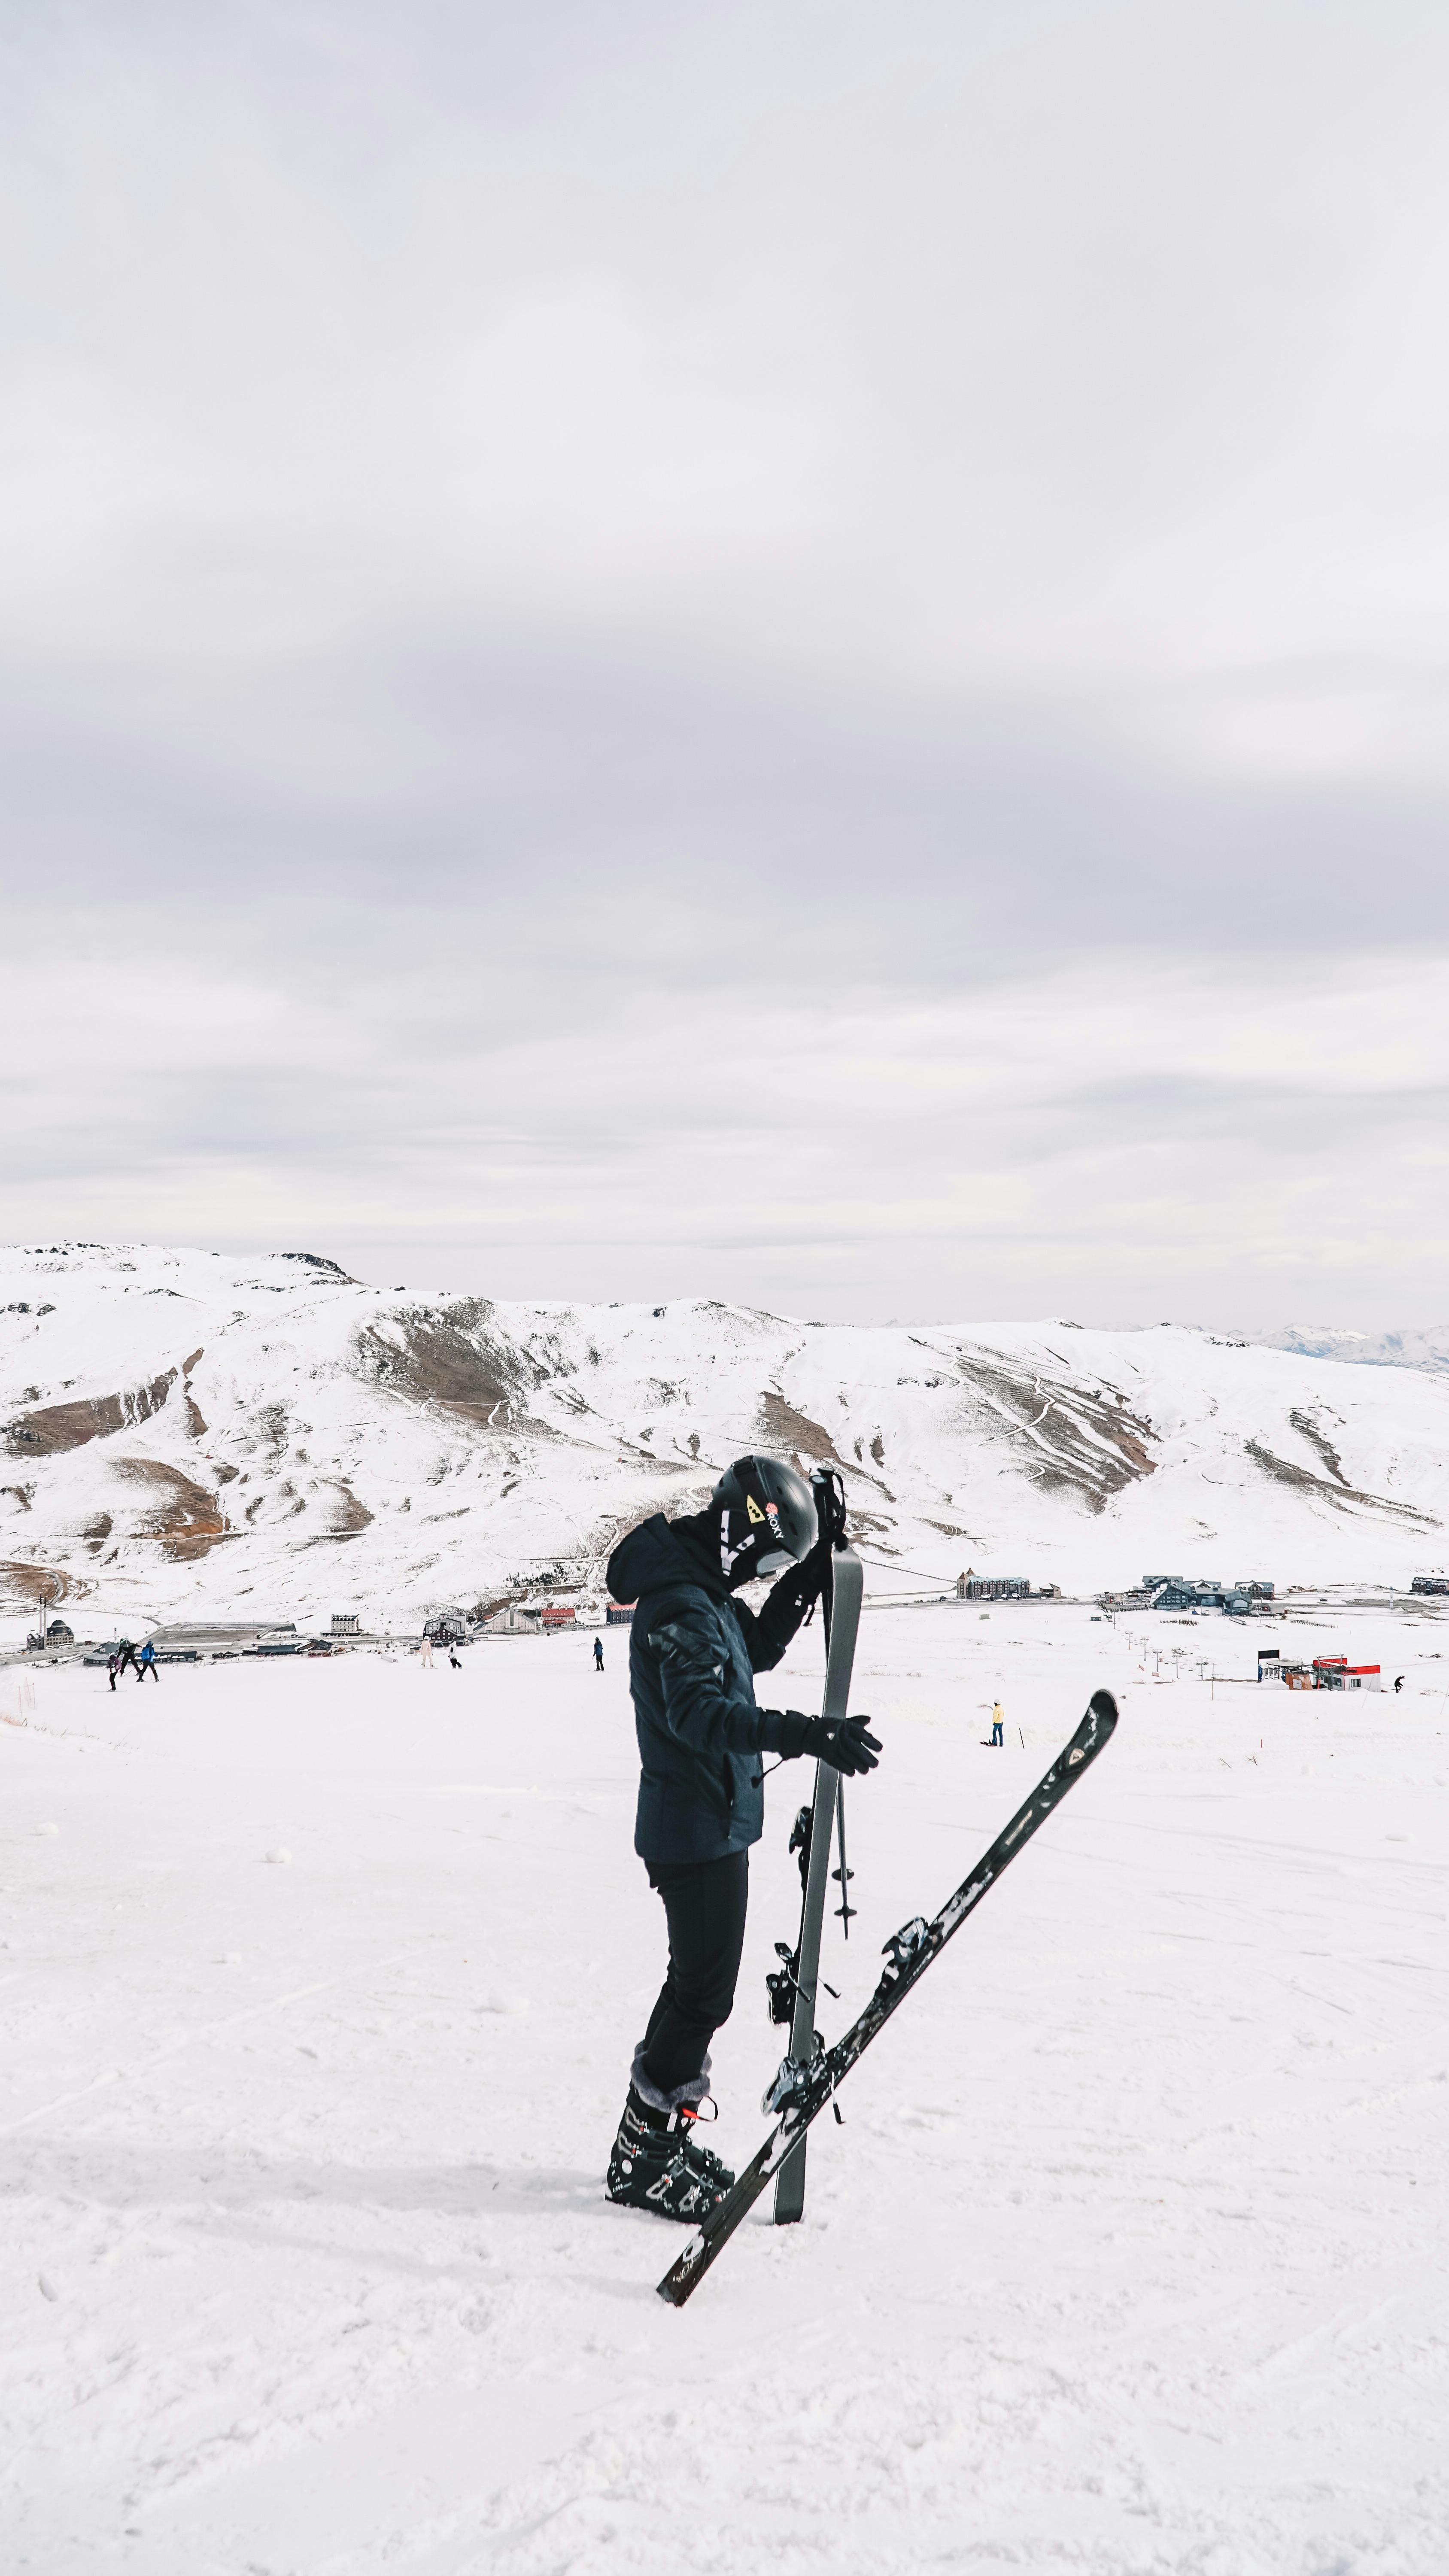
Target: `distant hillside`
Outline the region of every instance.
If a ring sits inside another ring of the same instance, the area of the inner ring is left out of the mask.
[[[319,1619],[334,1609],[399,1621],[436,1602],[479,1603],[547,1582],[597,1586],[614,1538],[648,1511],[696,1505],[727,1460],[751,1445],[840,1464],[875,1589],[947,1583],[966,1565],[1093,1589],[1165,1570],[1306,1581],[1393,1577],[1440,1561],[1449,1511],[1449,1386],[1425,1364],[1366,1367],[1172,1327],[1110,1333],[1063,1323],[855,1328],[810,1324],[709,1300],[596,1308],[379,1292],[308,1254],[245,1259],[127,1245],[0,1252],[0,1602],[18,1610],[52,1577],[93,1623],[200,1614]]]
[[[1347,1330],[1287,1326],[1274,1333],[1251,1336],[1257,1346],[1366,1366],[1411,1368],[1427,1374],[1449,1374],[1449,1326],[1369,1335]]]

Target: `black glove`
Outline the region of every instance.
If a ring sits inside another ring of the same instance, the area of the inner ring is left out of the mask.
[[[761,1712],[761,1749],[777,1752],[786,1760],[810,1754],[847,1776],[875,1769],[881,1741],[868,1732],[869,1719],[863,1716],[839,1721],[811,1718],[796,1710]]]
[[[755,1660],[755,1670],[768,1669],[781,1656],[819,1597],[830,1551],[818,1541],[802,1561],[779,1576],[754,1623],[761,1647],[761,1656]]]
[[[869,1719],[863,1715],[838,1721],[813,1719],[808,1722],[804,1750],[846,1776],[865,1773],[877,1767],[877,1758],[882,1748],[880,1740],[868,1731]]]
[[[827,1555],[833,1546],[846,1544],[846,1512],[843,1478],[838,1471],[818,1468],[812,1472],[811,1483],[816,1505],[820,1544]]]
[[[823,1533],[801,1563],[800,1572],[809,1578],[811,1599],[818,1598],[831,1564],[834,1542],[829,1535]]]

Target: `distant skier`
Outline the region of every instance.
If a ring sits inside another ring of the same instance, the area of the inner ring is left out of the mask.
[[[119,1649],[112,1652],[107,1665],[110,1692],[115,1693],[120,1662]]]
[[[124,1639],[119,1642],[117,1661],[117,1673],[122,1673],[129,1668],[135,1670],[139,1680],[140,1676],[134,1644],[128,1639]]]
[[[593,1655],[596,1672],[602,1673],[604,1669],[604,1650],[602,1640],[597,1634],[593,1642]]]
[[[618,1602],[637,1601],[630,1639],[630,1684],[642,1763],[634,1845],[665,1908],[669,1945],[668,1973],[632,2062],[628,2092],[607,2172],[608,2198],[690,2223],[722,2198],[734,2179],[718,2157],[695,2143],[691,2128],[709,2094],[710,2040],[731,2013],[745,1930],[749,1849],[763,1831],[762,1754],[815,1755],[846,1775],[872,1770],[881,1747],[864,1717],[832,1721],[756,1706],[752,1674],[775,1667],[819,1592],[833,1533],[820,1534],[811,1488],[797,1470],[767,1457],[749,1456],[729,1467],[704,1511],[669,1522],[657,1513],[621,1541],[608,1566],[609,1591]],[[749,1580],[786,1570],[757,1615],[729,1597]]]
[[[143,1681],[147,1674],[159,1682],[159,1675],[154,1644],[148,1639],[143,1646],[136,1668],[138,1683]]]
[[[1395,1678],[1394,1686],[1394,1690],[1396,1694],[1400,1693],[1403,1689],[1405,1676],[1401,1675]]]
[[[420,1649],[420,1662],[423,1669],[431,1669],[433,1664],[433,1650],[431,1637],[425,1633],[423,1637]]]
[[[997,1701],[993,1708],[991,1744],[994,1748],[1004,1746],[1004,1715],[1001,1703]]]
[[[450,1668],[456,1671],[461,1671],[462,1667],[456,1652],[454,1643],[450,1639],[448,1650]]]

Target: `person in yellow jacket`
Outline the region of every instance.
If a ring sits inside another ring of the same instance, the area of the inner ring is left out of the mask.
[[[991,1746],[996,1747],[1004,1747],[1004,1712],[999,1700],[994,1703],[992,1714],[992,1727]]]

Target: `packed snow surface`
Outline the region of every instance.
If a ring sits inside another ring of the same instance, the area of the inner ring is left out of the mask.
[[[526,1305],[375,1290],[311,1255],[239,1258],[147,1247],[60,1246],[0,1254],[0,1602],[17,1620],[43,1591],[98,1636],[189,1618],[319,1621],[343,1611],[380,1630],[447,1603],[471,1608],[548,1586],[598,1588],[614,1540],[650,1511],[696,1508],[728,1461],[753,1446],[842,1469],[869,1585],[878,1592],[940,1587],[968,1567],[1081,1589],[1130,1586],[1151,1570],[1286,1582],[1397,1581],[1440,1563],[1449,1508],[1449,1376],[1229,1343],[1183,1327],[1111,1332],[1062,1323],[869,1328],[819,1325],[702,1299],[651,1306]]]
[[[0,2506],[8,2568],[41,2576],[581,2575],[965,2569],[982,2576],[1441,2576],[1449,2563],[1446,1877],[1449,1666],[1434,1615],[1328,1617],[1273,1632],[1282,1646],[1380,1661],[1405,1690],[1362,1701],[1234,1679],[1153,1679],[1171,1645],[1217,1652],[1219,1675],[1253,1672],[1250,1635],[1142,1619],[1126,1634],[1063,1605],[981,1614],[955,1605],[866,1612],[854,1696],[886,1741],[881,1770],[847,1791],[856,1919],[848,1951],[828,1925],[826,2037],[864,2001],[889,1932],[942,1902],[1059,1748],[1096,1685],[1115,1688],[1124,1712],[1112,1746],[1004,1877],[846,2085],[845,2125],[812,2132],[804,2225],[774,2232],[763,2203],[681,2313],[654,2295],[683,2231],[604,2203],[600,2183],[629,2061],[662,1968],[661,1916],[631,1849],[635,1767],[622,1636],[596,1677],[585,1637],[488,1641],[427,1672],[412,1658],[178,1667],[112,1694],[97,1670],[0,1671],[0,1744],[5,2196]],[[802,1764],[771,1778],[739,2003],[715,2050],[721,2149],[739,2162],[764,2134],[756,2104],[781,2050],[763,2009],[763,1975],[798,1911],[787,1824],[810,1779]],[[820,1634],[799,1637],[778,1690],[818,1706]],[[982,1745],[999,1693],[1007,1747]]]

